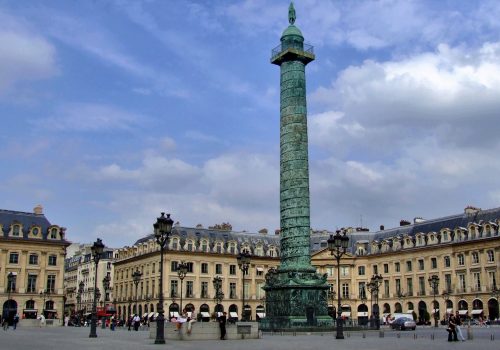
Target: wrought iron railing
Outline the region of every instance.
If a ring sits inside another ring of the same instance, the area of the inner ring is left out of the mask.
[[[310,54],[314,54],[314,48],[312,45],[305,43],[288,43],[286,44],[282,43],[275,47],[272,51],[272,60],[283,52],[290,48],[299,50]]]

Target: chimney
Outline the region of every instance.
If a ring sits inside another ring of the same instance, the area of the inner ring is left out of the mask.
[[[258,233],[262,235],[267,235],[268,231],[266,228],[264,228],[258,231]]]
[[[380,225],[380,231],[383,231],[385,229],[384,225]]]
[[[416,224],[421,223],[425,221],[422,217],[415,217],[414,219],[414,223]]]
[[[407,220],[403,219],[401,220],[400,221],[400,226],[406,226],[411,224],[412,223]]]
[[[468,215],[473,215],[480,211],[482,209],[469,205],[464,209],[464,213]]]
[[[34,207],[33,211],[35,215],[43,215],[43,208],[39,203],[38,205]]]

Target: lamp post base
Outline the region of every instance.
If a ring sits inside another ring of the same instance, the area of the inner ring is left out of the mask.
[[[336,339],[344,339],[343,328],[343,321],[341,316],[339,315],[336,321]]]
[[[163,311],[161,310],[157,319],[157,329],[156,336],[154,344],[165,344],[164,331],[164,327],[165,321],[163,313]]]

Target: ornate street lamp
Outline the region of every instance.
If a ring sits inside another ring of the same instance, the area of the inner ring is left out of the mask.
[[[332,284],[329,289],[329,297],[331,301],[332,309],[332,314],[330,315],[334,320],[335,318],[335,312],[334,301],[336,296],[336,292],[334,287]]]
[[[177,265],[177,273],[179,278],[181,282],[180,285],[180,311],[182,315],[183,313],[183,307],[182,303],[183,293],[183,281],[188,271],[188,266],[186,263],[182,262],[181,263]]]
[[[217,276],[213,278],[213,284],[215,292],[214,300],[216,304],[215,311],[216,312],[218,312],[218,308],[220,304],[224,298],[224,294],[222,291],[222,278],[219,276]]]
[[[81,325],[82,309],[81,301],[83,292],[84,292],[84,282],[82,281],[80,281],[78,289],[77,297],[78,309],[78,323],[79,327]]]
[[[167,245],[169,241],[171,232],[172,232],[173,221],[168,213],[165,218],[165,213],[161,212],[161,217],[157,218],[157,222],[153,225],[155,238],[160,247],[160,274],[159,297],[159,302],[157,308],[158,315],[157,320],[157,329],[155,341],[155,344],[165,344],[164,331],[164,320],[165,322],[163,303],[164,305],[163,286],[163,259],[164,249]]]
[[[248,270],[250,265],[250,254],[245,251],[241,251],[237,256],[237,263],[239,267],[242,272],[242,321],[247,321],[245,305],[245,275],[248,274]]]
[[[343,230],[341,236],[341,231],[337,230],[335,235],[330,235],[330,237],[327,241],[328,247],[331,253],[331,255],[335,257],[337,264],[337,291],[338,301],[337,316],[336,329],[337,333],[336,335],[336,339],[344,339],[341,302],[340,277],[340,261],[342,256],[346,253],[349,243],[349,237],[346,235],[348,231]]]
[[[142,275],[142,274],[136,267],[136,271],[133,272],[132,275],[133,282],[135,286],[135,313],[139,314],[138,313],[138,308],[137,304],[138,296],[138,285],[141,279]]]
[[[110,289],[110,283],[111,279],[107,274],[102,280],[104,292],[104,297],[102,302],[104,307],[104,310],[106,310],[106,302],[108,301],[108,297],[107,296]],[[105,329],[106,327],[106,316],[104,315],[102,319],[102,329]]]
[[[372,314],[371,316],[372,320],[374,319],[376,330],[380,329],[380,325],[379,300],[379,290],[381,283],[382,285],[383,278],[380,274],[376,274],[371,277],[371,278],[369,283],[367,283],[367,287],[370,292],[372,298],[373,300],[373,295],[375,295],[375,304],[372,303]]]
[[[436,307],[438,304],[436,300],[436,296],[439,284],[439,277],[436,275],[432,275],[432,276],[428,278],[428,282],[432,290],[434,299],[433,303],[434,321],[434,327],[438,327],[438,310]]]
[[[92,338],[96,338],[97,336],[96,330],[97,324],[97,294],[98,290],[97,285],[98,263],[102,256],[104,249],[104,245],[99,237],[94,243],[91,249],[93,259],[95,264],[94,287],[93,293],[94,295],[92,308],[91,325],[89,337]]]

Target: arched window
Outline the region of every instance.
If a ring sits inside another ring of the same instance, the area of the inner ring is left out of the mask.
[[[28,300],[26,303],[26,309],[35,309],[35,301],[33,300]]]

